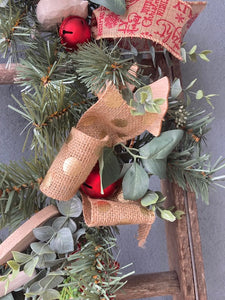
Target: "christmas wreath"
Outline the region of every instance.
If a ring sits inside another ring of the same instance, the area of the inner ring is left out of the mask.
[[[182,217],[183,211],[165,205],[166,195],[151,189],[151,176],[172,181],[185,190],[191,190],[208,204],[208,188],[224,177],[216,177],[214,173],[225,166],[221,158],[211,167],[209,155],[201,153],[201,145],[212,119],[211,114],[205,115],[205,111],[193,109],[192,103],[196,100],[205,100],[211,105],[213,94],[205,95],[202,90],[192,91],[196,79],[183,89],[179,78],[165,77],[173,63],[178,59],[185,63],[190,58],[193,62],[198,58],[208,61],[208,49],[198,53],[195,45],[188,51],[181,45],[184,34],[204,7],[204,2],[129,0],[96,0],[92,1],[74,0],[42,0],[38,1],[2,0],[0,4],[0,51],[7,62],[6,67],[10,69],[12,63],[17,63],[16,81],[21,87],[21,100],[15,99],[20,108],[10,107],[27,120],[25,145],[31,140],[30,148],[33,152],[33,159],[0,165],[0,228],[8,227],[12,233],[0,246],[0,299],[17,299],[17,294],[22,294],[25,299],[115,299],[117,291],[125,285],[127,275],[115,258],[117,225],[128,224],[139,224],[137,239],[139,246],[143,246],[157,214],[161,218],[171,222]]]

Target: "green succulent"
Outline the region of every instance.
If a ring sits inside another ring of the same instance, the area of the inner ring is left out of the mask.
[[[151,87],[147,85],[138,89],[134,94],[134,98],[130,100],[130,106],[132,107],[131,112],[131,114],[135,116],[138,115],[142,115],[146,113],[146,112],[153,113],[160,113],[161,111],[160,105],[162,105],[165,101],[166,100],[161,98],[155,99],[154,100],[151,88]]]

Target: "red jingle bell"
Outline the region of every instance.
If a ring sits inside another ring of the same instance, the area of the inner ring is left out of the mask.
[[[80,44],[84,43],[90,40],[91,36],[91,32],[90,28],[87,23],[86,20],[81,17],[77,16],[70,16],[66,18],[65,18],[61,25],[59,30],[59,34],[61,39],[61,43],[66,46],[65,47],[70,49],[75,50],[77,49],[77,45]]]
[[[117,191],[120,186],[121,182],[121,180],[119,180],[111,184],[103,190],[103,194],[101,194],[101,184],[100,179],[99,168],[98,163],[93,169],[87,178],[85,182],[81,185],[81,189],[84,193],[92,198],[97,198],[95,199],[103,198],[107,198],[111,196]]]

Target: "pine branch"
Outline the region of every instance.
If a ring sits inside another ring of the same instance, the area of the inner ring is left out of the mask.
[[[0,50],[3,58],[8,58],[8,65],[13,61],[18,61],[17,54],[22,51],[23,46],[30,46],[30,39],[32,27],[30,24],[30,16],[29,9],[31,9],[31,1],[26,1],[28,2],[13,0],[9,0],[7,5],[0,9]]]
[[[0,223],[0,228],[6,226],[13,230],[24,220],[32,215],[35,211],[39,210],[45,206],[46,201],[46,197],[39,190],[39,186],[43,179],[51,162],[46,157],[45,159],[36,161],[26,161],[25,159],[19,164],[15,162],[11,162],[8,166],[4,164],[0,164],[0,216],[1,214]]]
[[[12,106],[8,106],[17,112],[29,122],[23,130],[23,131],[27,130],[27,134],[24,145],[25,148],[29,136],[32,132],[33,134],[32,142],[30,147],[35,151],[35,158],[46,152],[46,153],[50,159],[54,156],[61,146],[72,127],[75,126],[80,117],[93,102],[91,99],[84,99],[84,95],[82,95],[77,91],[68,93],[65,89],[65,87],[62,83],[58,90],[50,87],[46,89],[43,87],[35,88],[33,93],[22,93],[22,98],[23,104],[19,102],[16,98],[14,98],[20,107],[20,111]]]
[[[79,80],[86,85],[89,91],[92,92],[97,93],[100,89],[104,88],[107,81],[112,81],[114,85],[118,88],[127,84],[128,83],[132,84],[137,87],[141,85],[141,81],[136,78],[136,74],[132,74],[129,70],[134,63],[133,57],[125,59],[121,56],[121,52],[117,46],[110,48],[102,41],[99,45],[95,42],[91,43],[87,43],[79,47],[79,51],[72,53],[71,57],[75,64],[78,75]]]
[[[182,152],[173,152],[168,158],[167,177],[172,181],[177,183],[182,189],[186,190],[190,190],[194,192],[197,198],[201,196],[202,200],[207,204],[209,204],[209,187],[215,185],[217,180],[224,180],[225,178],[224,176],[214,177],[214,175],[219,169],[225,168],[225,164],[223,159],[219,159],[216,164],[212,168],[210,165],[210,156],[206,155],[194,157],[194,147],[193,147]]]

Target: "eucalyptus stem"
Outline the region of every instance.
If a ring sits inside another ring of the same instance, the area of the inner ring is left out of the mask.
[[[133,154],[131,150],[138,152],[139,152],[139,150],[134,148],[130,148],[126,146],[122,143],[119,143],[115,145],[114,148],[119,145],[123,147],[134,159],[136,162],[136,159],[148,159],[148,157],[141,156],[139,155]]]

